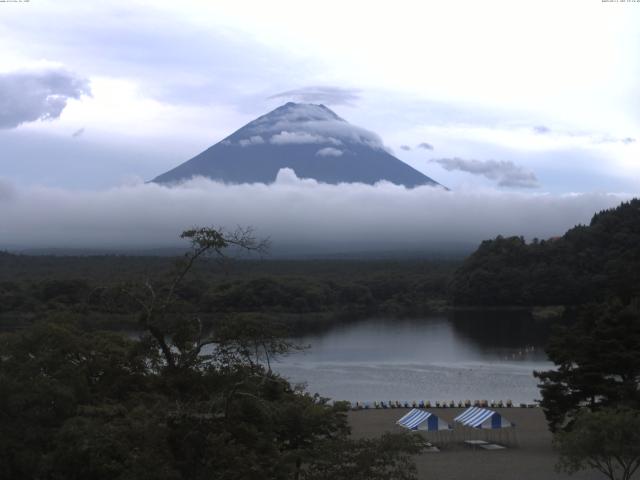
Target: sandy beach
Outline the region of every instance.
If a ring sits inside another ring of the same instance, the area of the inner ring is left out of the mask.
[[[552,437],[548,430],[542,410],[538,408],[505,408],[496,410],[509,420],[515,424],[517,444],[510,445],[507,449],[492,451],[471,448],[463,443],[462,433],[455,433],[456,440],[443,445],[442,451],[435,453],[422,453],[416,460],[420,479],[439,480],[505,480],[509,479],[526,480],[566,479],[592,480],[603,479],[602,475],[595,471],[583,472],[572,476],[562,473],[557,473],[554,468],[557,458],[551,443]],[[373,410],[369,409],[349,412],[349,419],[352,429],[352,435],[357,438],[377,436],[385,432],[398,432],[407,431],[394,424],[396,420],[406,413],[408,409],[387,409]],[[453,425],[453,418],[464,410],[456,408],[428,409]],[[466,432],[466,438],[484,439],[483,432]],[[498,434],[492,434],[494,439],[498,444]],[[503,434],[502,439],[506,444],[507,436]]]

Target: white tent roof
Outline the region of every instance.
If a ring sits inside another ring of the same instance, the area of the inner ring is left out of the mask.
[[[513,424],[504,418],[497,412],[488,409],[477,407],[470,407],[453,420],[463,425],[474,428],[485,428],[489,429],[502,428],[514,426]]]
[[[405,415],[396,422],[399,425],[412,430],[425,430],[429,431],[444,430],[450,429],[449,425],[441,420],[435,415],[425,410],[417,409],[412,409]]]

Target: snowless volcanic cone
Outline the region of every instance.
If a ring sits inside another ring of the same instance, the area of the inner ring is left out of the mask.
[[[403,162],[386,151],[379,136],[374,133],[350,124],[323,105],[287,103],[249,123],[218,143],[191,159],[154,179],[155,183],[178,183],[196,176],[206,177],[228,183],[273,183],[279,171],[284,168],[293,169],[299,178],[311,178],[324,183],[359,183],[372,184],[384,180],[408,187],[424,185],[439,186],[437,182]]]

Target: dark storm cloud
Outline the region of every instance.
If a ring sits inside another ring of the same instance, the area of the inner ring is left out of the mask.
[[[539,187],[539,182],[535,174],[517,165],[510,161],[481,160],[454,158],[444,158],[442,159],[435,159],[431,161],[437,163],[447,170],[452,171],[458,170],[476,175],[481,175],[489,179],[497,181],[498,186],[528,188],[535,188]]]
[[[308,103],[321,103],[331,105],[353,105],[360,97],[359,90],[355,89],[330,86],[310,86],[297,89],[290,90],[272,95],[267,99],[288,99]]]
[[[434,150],[434,147],[430,144],[426,142],[422,142],[416,147],[419,148],[427,150]]]
[[[23,71],[4,73],[0,74],[0,128],[8,129],[16,127],[23,123],[39,120],[49,120],[58,118],[66,106],[69,99],[76,99],[85,94],[91,94],[88,81],[71,72],[59,68],[39,71]]]

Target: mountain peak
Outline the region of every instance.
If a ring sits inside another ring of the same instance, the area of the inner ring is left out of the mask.
[[[325,106],[321,104],[299,103],[289,102],[258,118],[247,125],[266,125],[281,122],[302,123],[306,122],[337,121],[346,122],[331,110]]]
[[[434,181],[401,161],[385,150],[381,139],[377,134],[349,123],[324,105],[289,102],[257,118],[197,156],[152,180],[159,183],[176,183],[198,175],[232,183],[271,183],[275,181],[278,171],[283,168],[293,169],[300,178],[312,178],[324,183],[375,183],[382,180],[411,187],[422,185],[439,185]]]
[[[247,146],[268,143],[278,145],[307,143],[329,146],[337,146],[358,143],[366,145],[372,148],[383,148],[382,140],[374,133],[350,124],[324,105],[288,102],[251,122],[223,140],[223,143],[229,146],[236,145]]]

